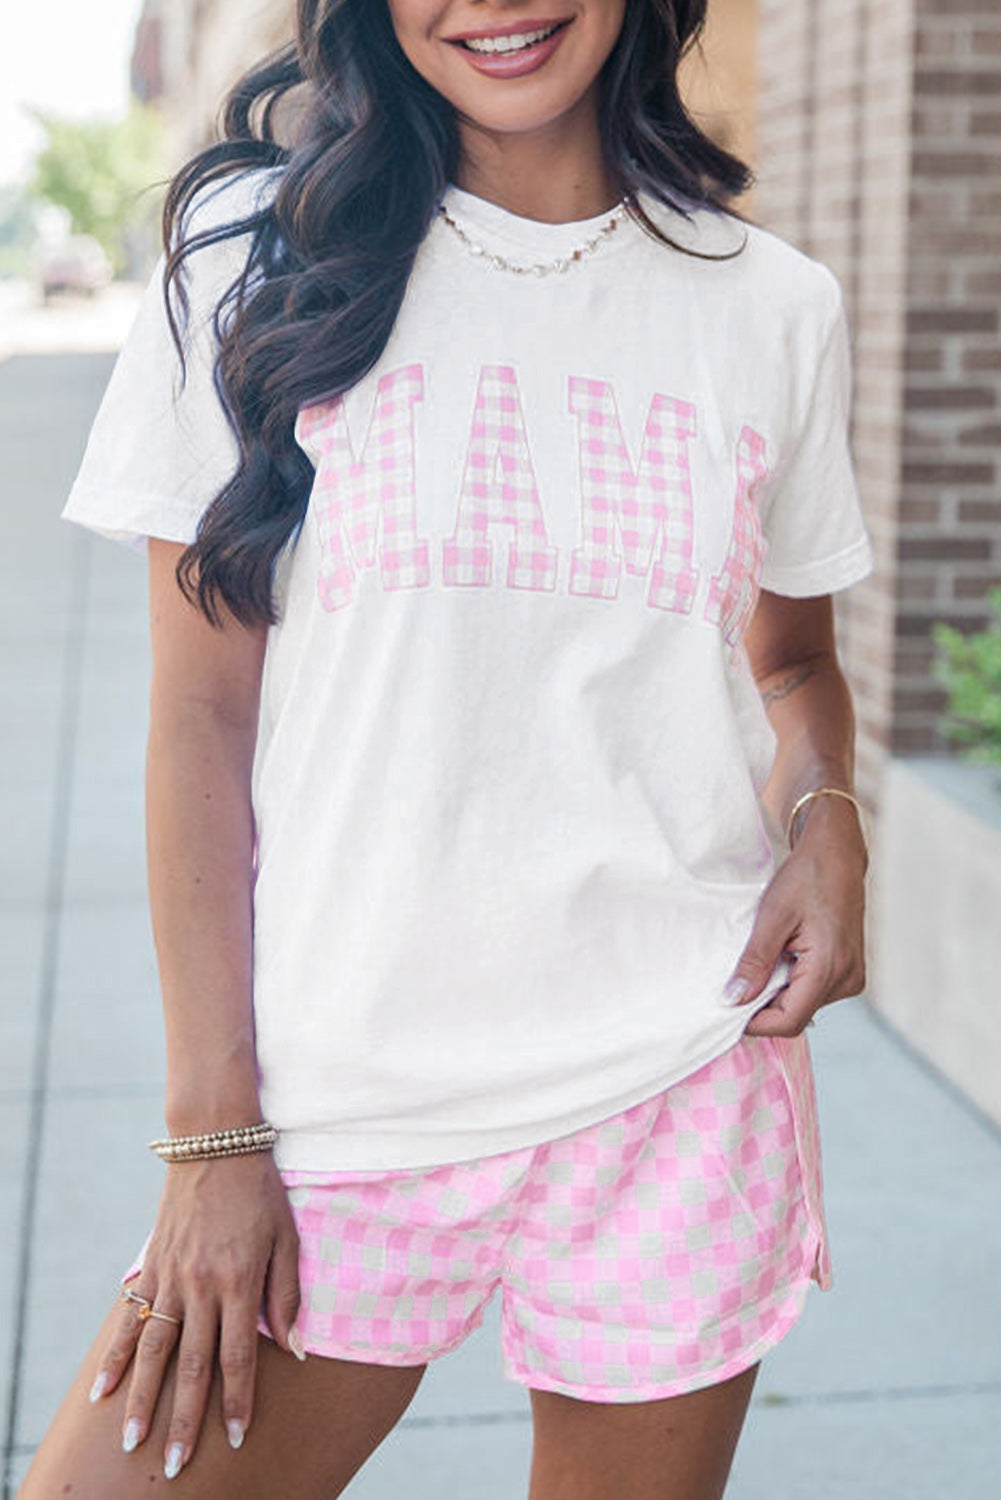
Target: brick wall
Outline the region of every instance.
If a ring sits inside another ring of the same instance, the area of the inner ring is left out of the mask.
[[[843,282],[853,331],[855,362],[853,445],[865,512],[876,550],[877,573],[834,600],[839,638],[857,715],[856,787],[874,817],[871,901],[880,910],[886,872],[879,836],[880,791],[893,759],[917,753],[959,753],[940,727],[947,694],[931,675],[933,622],[943,618],[963,629],[980,629],[990,619],[984,596],[1001,574],[1001,0],[759,0],[759,83],[756,218],[832,266]],[[867,923],[869,995],[885,1014],[894,997],[876,994],[874,978],[881,971],[879,923]]]
[[[168,154],[175,167],[216,137],[215,126],[226,92],[246,68],[293,35],[294,0],[249,0],[238,4],[231,0],[144,0],[137,31],[137,47],[145,24],[155,18],[159,27],[159,67],[163,76],[160,97],[168,136]]]
[[[899,753],[948,749],[935,721],[946,695],[928,679],[930,620],[947,619],[959,628],[981,628],[988,622],[987,590],[1001,583],[1001,143],[1001,5],[998,0],[915,0],[914,100],[907,299],[907,334],[899,555],[898,671],[894,694],[894,747]]]
[[[852,687],[858,723],[856,783],[860,796],[875,812],[883,757],[892,743],[899,489],[906,306],[906,259],[910,146],[912,28],[906,0],[759,0],[759,119],[755,218],[830,265],[842,281],[852,327],[855,358],[854,451],[866,516],[876,552],[877,574],[834,599],[842,662]]]
[[[759,110],[757,218],[830,264],[844,284],[855,340],[856,384],[853,438],[866,515],[876,544],[878,573],[835,603],[859,720],[857,779],[861,794],[875,812],[884,755],[954,750],[939,728],[945,693],[931,677],[930,625],[938,618],[976,629],[987,623],[986,590],[1001,581],[1001,340],[1001,8],[997,0],[759,0]]]

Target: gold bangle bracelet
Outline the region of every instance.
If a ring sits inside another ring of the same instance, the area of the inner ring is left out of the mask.
[[[799,811],[810,799],[825,794],[837,795],[853,803],[859,814],[867,855],[871,844],[871,834],[869,829],[867,813],[859,799],[845,789],[834,787],[820,787],[808,791],[796,801],[788,819],[786,836],[791,850],[793,846],[792,830],[794,821]]]

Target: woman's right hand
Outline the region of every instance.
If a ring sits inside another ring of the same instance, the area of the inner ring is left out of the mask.
[[[128,1452],[143,1441],[150,1429],[169,1358],[179,1342],[176,1378],[164,1455],[165,1471],[170,1478],[191,1458],[203,1422],[217,1349],[222,1375],[222,1414],[231,1446],[238,1447],[251,1420],[257,1356],[257,1322],[263,1295],[267,1322],[277,1344],[302,1360],[306,1357],[293,1326],[299,1308],[298,1235],[285,1188],[270,1151],[167,1164],[167,1178],[142,1269],[127,1285],[157,1309],[181,1319],[181,1326],[157,1318],[139,1319],[137,1304],[122,1300],[117,1330],[100,1361],[95,1386],[105,1377],[101,1395],[116,1388],[134,1357],[123,1423],[123,1444]]]

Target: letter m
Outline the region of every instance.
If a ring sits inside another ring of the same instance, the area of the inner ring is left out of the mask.
[[[426,587],[430,579],[428,542],[416,537],[415,451],[412,407],[423,398],[423,369],[418,363],[383,374],[378,383],[373,413],[360,457],[356,453],[348,430],[343,396],[300,409],[296,418],[295,439],[317,466],[310,502],[318,530],[322,559],[317,581],[318,595],[325,610],[332,611],[353,602],[358,567],[372,567],[381,521],[380,576],[383,589]]]
[[[583,545],[572,552],[569,593],[611,599],[617,597],[623,559],[630,574],[652,575],[646,602],[651,606],[682,613],[690,613],[699,572],[693,566],[693,507],[688,445],[696,430],[696,410],[691,404],[655,392],[644,427],[640,459],[634,467],[625,442],[612,386],[608,381],[571,376],[569,380],[569,409],[577,418]]]

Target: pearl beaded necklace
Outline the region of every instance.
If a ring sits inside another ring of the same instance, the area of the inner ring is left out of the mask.
[[[612,212],[612,216],[591,239],[565,256],[561,256],[550,262],[519,265],[492,251],[471,238],[447,211],[443,205],[439,205],[438,212],[444,220],[467,246],[473,255],[481,256],[498,268],[521,274],[545,275],[551,272],[565,272],[571,265],[596,249],[606,236],[610,234],[626,216],[625,202],[621,201]]]

